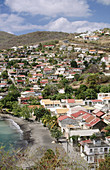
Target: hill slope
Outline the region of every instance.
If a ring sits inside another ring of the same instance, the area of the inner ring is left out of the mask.
[[[24,46],[25,45],[29,45],[45,41],[55,40],[55,39],[59,40],[63,39],[68,38],[69,34],[68,33],[58,32],[54,32],[42,31],[38,31],[36,32],[30,33],[18,36],[17,36],[3,32],[0,32],[0,49],[10,48],[10,47],[22,45]]]

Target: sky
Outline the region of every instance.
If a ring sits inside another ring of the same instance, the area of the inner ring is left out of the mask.
[[[17,35],[25,34],[30,32],[41,31],[51,31],[66,32],[70,33],[79,32],[77,33],[88,31],[93,31],[104,28],[110,28],[110,0],[0,0],[0,31],[3,31]]]

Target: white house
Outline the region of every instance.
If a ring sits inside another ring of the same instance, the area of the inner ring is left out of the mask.
[[[107,155],[109,152],[110,146],[106,143],[103,141],[99,139],[94,139],[93,141],[87,140],[89,141],[82,141],[80,142],[81,146],[80,149],[81,156],[85,157],[84,158],[88,163],[91,167],[91,168],[95,169],[98,165],[98,163],[100,159],[104,159],[106,153]]]

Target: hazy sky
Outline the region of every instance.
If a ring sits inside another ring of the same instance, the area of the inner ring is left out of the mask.
[[[0,31],[4,31],[16,34],[17,35],[24,34],[29,32],[40,31],[61,31],[70,33],[77,32],[91,31],[102,28],[106,27],[110,27],[110,0],[0,0]]]

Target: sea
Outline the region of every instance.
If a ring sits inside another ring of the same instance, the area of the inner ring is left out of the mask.
[[[18,124],[15,123],[12,119],[8,119],[4,120],[5,119],[0,119],[0,147],[4,147],[4,150],[7,151],[11,151],[12,149],[16,150],[20,150],[27,145],[27,140],[26,142],[23,138],[23,132],[20,128]]]

